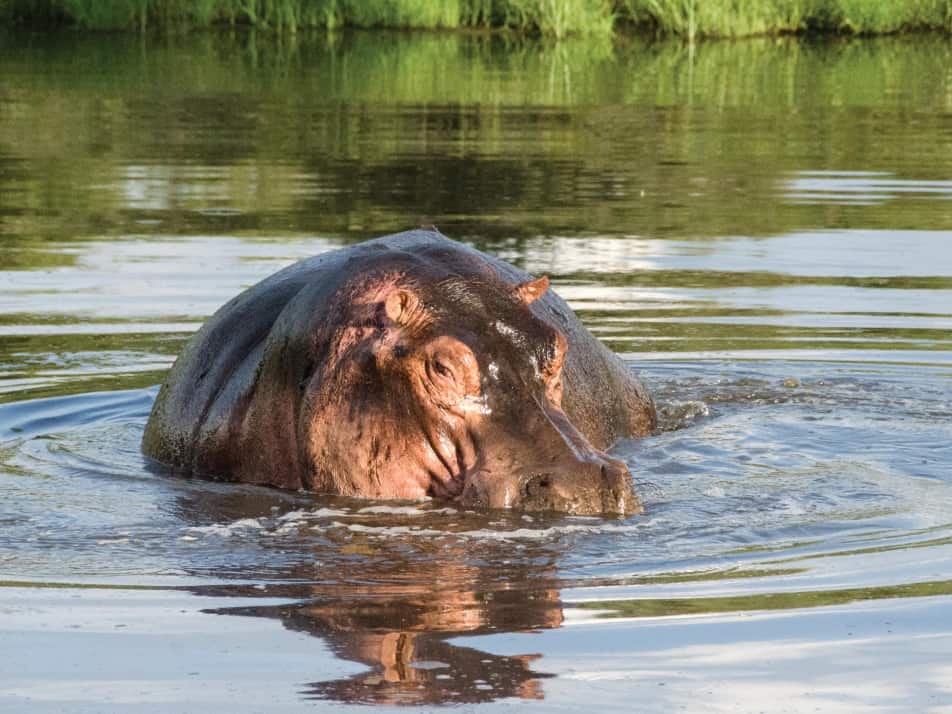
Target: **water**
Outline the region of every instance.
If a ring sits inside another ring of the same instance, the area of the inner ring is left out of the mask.
[[[952,475],[952,79],[949,44],[937,38],[816,43],[788,40],[683,45],[532,44],[485,36],[364,34],[290,40],[211,34],[168,39],[7,37],[0,56],[0,610],[0,676],[0,710],[155,711],[311,710],[334,703],[512,705],[515,698],[553,708],[645,709],[735,710],[936,710],[952,705]],[[634,474],[647,514],[623,520],[458,511],[438,502],[383,504],[168,477],[145,463],[138,446],[156,388],[187,336],[232,295],[295,259],[422,222],[552,279],[587,325],[637,368],[660,404],[662,431],[615,447]]]

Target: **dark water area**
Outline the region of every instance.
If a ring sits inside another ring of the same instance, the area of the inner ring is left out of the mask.
[[[725,43],[535,43],[481,35],[368,33],[280,39],[220,33],[163,38],[6,35],[0,45],[0,650],[0,709],[14,711],[303,711],[348,704],[508,707],[662,711],[815,710],[944,711],[952,702],[952,253],[952,43],[942,38],[813,41],[778,39]],[[589,328],[630,362],[656,396],[662,421],[658,434],[616,445],[645,501],[646,515],[614,519],[467,512],[441,503],[377,503],[170,477],[140,456],[139,443],[157,386],[188,336],[230,296],[296,259],[423,223],[551,279]]]

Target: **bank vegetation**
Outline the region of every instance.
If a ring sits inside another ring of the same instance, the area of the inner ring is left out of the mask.
[[[913,31],[952,32],[952,0],[0,0],[0,26],[41,29],[66,25],[88,30],[183,31],[223,24],[246,25],[289,34],[309,28],[334,30],[342,27],[424,29],[499,29],[561,38],[570,35],[608,35],[618,32],[639,32],[692,39],[703,37],[733,37],[797,33],[886,34]]]

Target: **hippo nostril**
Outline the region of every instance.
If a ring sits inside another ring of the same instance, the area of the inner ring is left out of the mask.
[[[531,479],[527,481],[524,488],[525,496],[531,498],[539,495],[550,488],[551,484],[550,477],[547,475],[543,475]]]

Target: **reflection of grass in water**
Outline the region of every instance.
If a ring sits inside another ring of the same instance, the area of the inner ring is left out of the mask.
[[[0,588],[26,588],[49,589],[79,589],[139,591],[164,591],[180,589],[176,587],[140,585],[84,583],[74,583],[43,581],[22,581],[0,580]]]
[[[878,530],[866,532],[846,539],[849,542],[877,541],[883,539],[889,539],[906,538],[931,533],[948,531],[952,526],[952,522],[927,527],[909,530],[898,533],[888,530]]]
[[[952,276],[878,276],[794,275],[778,272],[759,271],[669,270],[656,269],[626,272],[586,271],[549,275],[552,280],[562,284],[589,284],[607,287],[665,287],[676,286],[683,289],[702,289],[730,287],[735,288],[751,288],[801,286],[836,286],[908,290],[952,290]]]
[[[604,325],[589,318],[585,310],[579,310],[579,316],[601,340],[617,352],[632,352],[644,349],[656,352],[687,352],[761,350],[812,350],[817,352],[831,350],[872,351],[908,351],[936,353],[948,352],[952,342],[947,331],[925,328],[869,328],[784,326],[727,322],[639,320],[626,324]]]
[[[783,551],[819,544],[823,542],[822,540],[806,540],[780,544],[752,544],[725,551],[720,555],[739,555],[768,552]]]
[[[607,38],[557,43],[472,35],[356,33],[320,40],[299,35],[278,40],[257,33],[214,33],[187,37],[94,40],[73,36],[11,48],[0,46],[7,90],[0,119],[0,230],[20,267],[49,260],[47,239],[123,235],[287,233],[369,236],[416,225],[424,214],[454,236],[454,224],[515,236],[580,232],[654,236],[767,235],[828,225],[891,229],[910,228],[946,230],[949,202],[905,193],[872,206],[794,204],[783,200],[782,182],[807,162],[816,171],[875,164],[899,172],[928,146],[928,160],[915,162],[915,179],[948,179],[952,158],[942,109],[949,94],[950,47],[939,40],[818,43],[759,41],[699,45],[628,43],[615,46]],[[643,279],[704,281],[703,275],[661,273]],[[758,286],[778,280],[768,274],[730,274]],[[819,156],[817,126],[823,126],[822,144],[837,150]],[[208,208],[228,208],[229,214],[208,213]],[[916,111],[914,131],[907,112]]]
[[[4,403],[45,397],[147,387],[163,381],[166,370],[154,368],[165,359],[170,363],[190,335],[167,333],[90,333],[84,334],[53,334],[9,335],[0,339],[0,368],[4,373],[0,383],[0,403]],[[115,359],[104,361],[103,355],[122,355],[121,365],[140,365],[140,371],[129,371],[128,367],[118,366]],[[33,324],[43,324],[39,319]]]
[[[125,373],[119,373],[82,376],[70,375],[37,377],[39,384],[20,388],[10,392],[0,392],[0,404],[50,397],[66,396],[104,391],[112,391],[144,388],[161,383],[166,376],[166,370]]]
[[[896,598],[926,597],[952,594],[952,580],[901,585],[824,591],[808,591],[704,598],[640,599],[575,603],[576,608],[602,611],[596,616],[605,618],[626,617],[654,617],[751,611],[758,610],[782,610],[840,605],[854,602]]]
[[[65,21],[92,29],[204,27],[216,23],[241,23],[291,33],[306,27],[336,28],[341,26],[411,28],[503,27],[519,31],[562,37],[571,34],[610,34],[617,21],[636,28],[693,39],[698,36],[733,37],[809,30],[830,32],[883,33],[922,28],[949,29],[952,24],[952,11],[949,0],[743,0],[505,0],[8,0],[0,3],[0,21],[27,21],[43,26]]]
[[[0,252],[0,270],[27,270],[64,268],[74,266],[76,262],[76,256],[72,254],[40,249],[42,250],[9,250]]]
[[[46,313],[11,313],[0,314],[0,326],[31,326],[35,325],[56,326],[103,325],[123,325],[129,322],[129,318],[113,317],[62,315]],[[198,321],[196,327],[200,325],[204,316],[157,316],[136,316],[133,322],[143,324],[168,325],[169,323]],[[39,294],[48,295],[44,290]]]
[[[821,555],[825,558],[830,557],[849,556],[888,552],[948,545],[952,544],[952,536],[945,537],[908,543],[874,546],[864,548],[826,552]],[[817,555],[803,555],[769,561],[764,561],[764,564],[782,564],[814,559]]]
[[[664,573],[627,578],[610,581],[614,585],[639,584],[637,585],[714,581],[753,578],[775,577],[799,574],[807,571],[807,568],[788,568],[784,569],[749,569]]]

